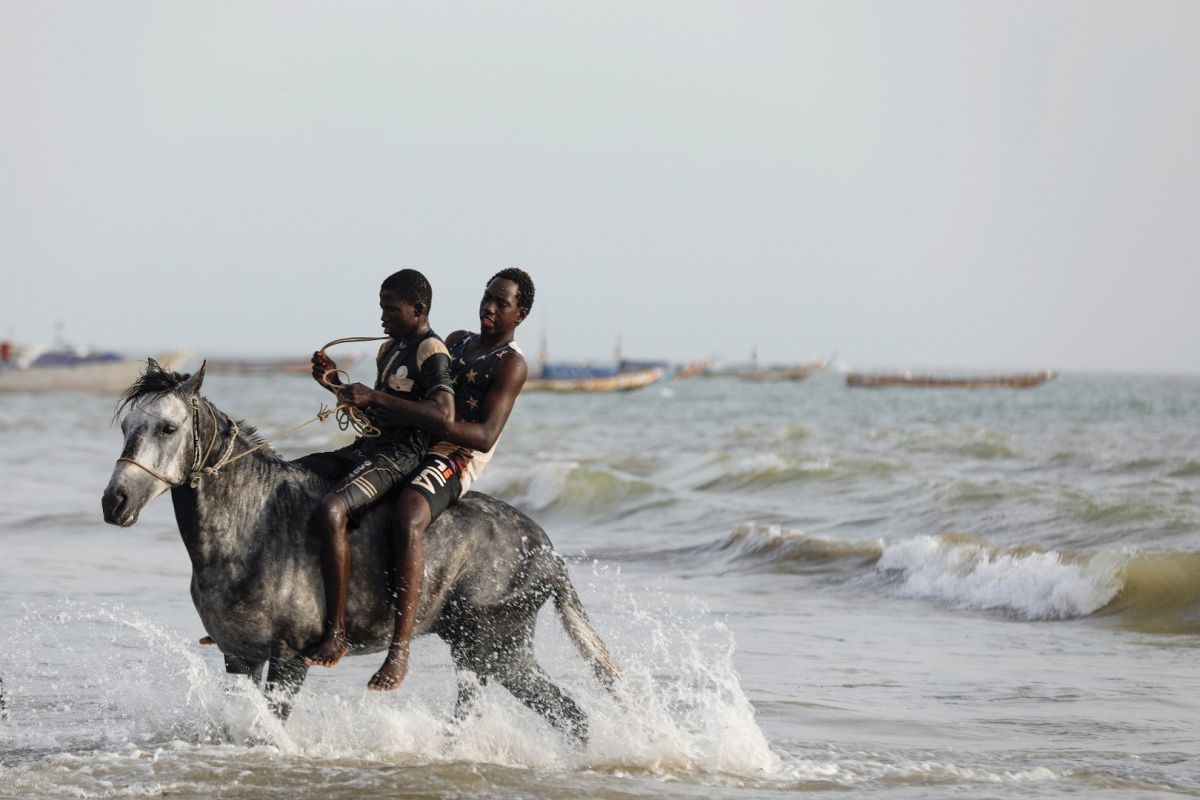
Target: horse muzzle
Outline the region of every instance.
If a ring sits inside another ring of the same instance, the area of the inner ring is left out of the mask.
[[[130,527],[137,521],[139,510],[131,503],[127,494],[121,490],[108,487],[102,497],[102,509],[105,522],[123,527]]]

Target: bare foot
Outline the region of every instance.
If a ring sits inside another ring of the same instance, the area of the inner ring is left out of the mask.
[[[406,677],[408,653],[394,653],[390,651],[382,667],[373,675],[368,684],[368,688],[373,691],[389,691],[398,688]]]
[[[330,668],[334,667],[349,651],[349,646],[342,631],[333,631],[325,636],[318,645],[313,648],[305,658],[305,664],[311,666],[320,666]]]

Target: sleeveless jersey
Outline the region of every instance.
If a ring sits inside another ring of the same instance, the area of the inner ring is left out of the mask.
[[[450,372],[454,387],[456,418],[468,422],[479,422],[483,420],[483,401],[495,381],[495,375],[502,361],[514,353],[524,355],[515,341],[468,359],[465,354],[470,345],[478,339],[478,334],[466,333],[450,350]],[[476,451],[445,441],[435,444],[430,450],[448,457],[459,467],[462,493],[466,493],[490,460],[501,440],[499,436],[492,448],[486,452]]]

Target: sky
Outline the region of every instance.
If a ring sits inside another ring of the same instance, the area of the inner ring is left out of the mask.
[[[72,2],[0,1],[0,337],[41,345],[56,337],[140,356],[183,345],[197,357],[306,355],[334,337],[378,335],[378,283],[397,268],[420,268],[435,287],[431,321],[438,332],[477,327],[477,303],[488,277],[508,265],[526,268],[538,286],[534,309],[517,338],[535,355],[544,336],[551,360],[608,359],[619,335],[626,357],[649,358],[799,363],[835,353],[849,367],[1035,368],[1200,373],[1200,223],[1200,46],[1200,4],[1192,2],[522,2],[516,3]]]

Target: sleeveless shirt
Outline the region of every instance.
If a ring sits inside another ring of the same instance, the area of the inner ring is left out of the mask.
[[[483,401],[495,382],[495,375],[503,359],[514,353],[524,355],[517,342],[511,342],[469,359],[465,357],[469,346],[479,338],[476,333],[466,333],[450,351],[450,373],[454,387],[456,419],[475,423],[483,421]],[[446,441],[436,443],[429,450],[448,457],[459,468],[462,493],[466,493],[477,479],[493,455],[501,440],[499,436],[492,448],[485,452],[472,450]]]

